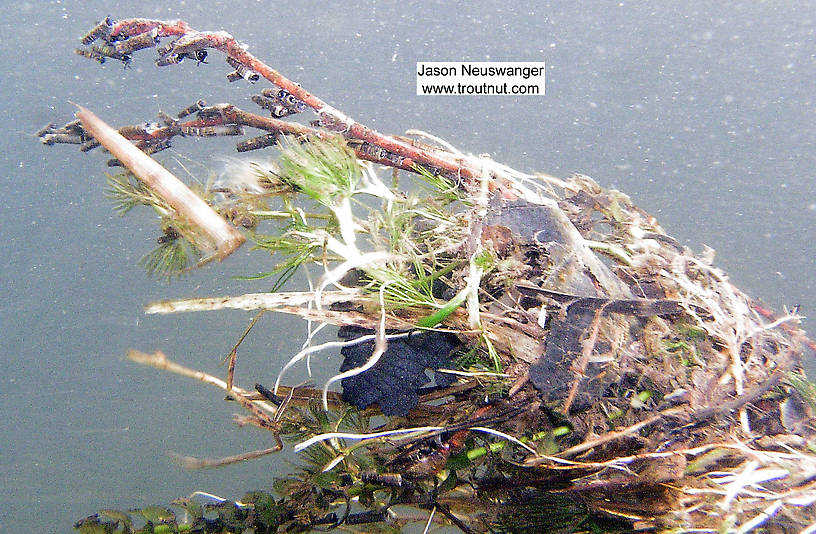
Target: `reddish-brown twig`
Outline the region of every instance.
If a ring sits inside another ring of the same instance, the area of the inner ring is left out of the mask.
[[[597,309],[595,312],[588,337],[583,342],[583,348],[581,356],[573,363],[572,368],[575,377],[572,385],[564,404],[563,413],[568,414],[577,393],[593,351],[597,341],[602,316],[608,302]]]
[[[171,147],[170,140],[177,136],[198,136],[205,137],[244,134],[241,125],[265,131],[269,137],[263,136],[247,139],[238,143],[236,148],[240,152],[262,148],[275,144],[281,135],[291,135],[300,139],[313,138],[325,138],[339,134],[319,128],[282,120],[274,117],[265,117],[227,104],[198,110],[206,117],[174,122],[161,126],[154,123],[129,125],[118,128],[118,132],[148,154]],[[82,151],[89,151],[99,146],[98,142],[78,125],[69,124],[59,128],[54,124],[50,124],[37,133],[44,144],[79,144]],[[349,140],[348,143],[359,159],[408,171],[416,171],[411,160],[395,156],[389,152],[364,141]],[[121,163],[113,159],[108,165],[117,165]]]
[[[383,152],[368,149],[369,160],[373,158],[380,163],[410,170],[417,164],[433,172],[440,172],[469,181],[482,175],[481,170],[450,154],[439,151],[431,151],[380,133],[355,121],[255,57],[251,54],[227,32],[198,32],[183,21],[166,21],[138,18],[114,21],[107,32],[99,36],[111,42],[123,43],[149,32],[157,39],[165,37],[178,37],[173,43],[162,47],[159,65],[177,64],[183,58],[211,49],[219,50],[232,60],[230,64],[260,75],[276,86],[286,91],[315,111],[319,117],[318,126],[336,132],[365,144],[361,147],[365,153],[366,144],[378,148]],[[126,61],[131,60],[128,53],[123,60],[121,53],[109,56]],[[89,44],[94,40],[84,39],[82,43]]]

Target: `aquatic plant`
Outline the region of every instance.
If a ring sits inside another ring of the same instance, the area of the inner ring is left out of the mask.
[[[302,460],[301,470],[237,501],[196,493],[163,507],[101,511],[75,524],[80,532],[279,532],[340,528],[362,531],[398,530],[411,522],[446,523],[464,532],[583,532],[647,530],[721,532],[815,530],[814,388],[801,370],[802,359],[816,348],[800,329],[797,315],[777,316],[738,290],[714,264],[711,250],[698,255],[682,246],[625,195],[579,175],[564,179],[520,173],[485,158],[467,155],[428,134],[409,139],[383,135],[354,121],[251,55],[226,32],[196,32],[183,21],[104,20],[85,36],[81,56],[129,63],[137,50],[156,47],[158,67],[205,59],[211,50],[223,51],[232,70],[227,79],[274,84],[252,100],[272,116],[255,115],[228,105],[208,106],[202,101],[161,122],[113,130],[84,108],[78,121],[40,131],[44,143],[76,143],[88,150],[101,143],[129,171],[108,181],[119,212],[147,204],[159,213],[160,247],[143,261],[148,272],[167,276],[213,258],[224,259],[245,239],[281,261],[256,278],[276,277],[272,292],[152,303],[146,313],[172,313],[232,308],[259,312],[228,354],[224,379],[185,367],[160,353],[129,352],[129,359],[215,385],[246,410],[235,423],[268,429],[276,445],[219,459],[177,457],[182,466],[202,468],[258,458],[291,444]],[[176,136],[243,135],[244,127],[264,130],[264,134],[238,143],[240,152],[277,146],[277,162],[255,162],[239,173],[240,179],[193,190],[168,175],[145,153],[161,150]],[[262,314],[272,311],[299,315],[311,325],[303,348],[282,367],[274,387],[256,385],[254,393],[233,383],[238,348]],[[285,371],[324,350],[339,350],[346,360],[339,373],[320,388],[284,386]],[[306,292],[280,292],[296,271],[321,270]],[[313,346],[313,334],[325,325],[340,326],[339,340]],[[319,117],[312,127],[281,119],[312,109]],[[388,184],[373,163],[393,168],[400,179]],[[434,369],[434,384],[426,388],[428,368]],[[404,176],[418,180],[405,188]],[[343,393],[329,390],[341,381]]]

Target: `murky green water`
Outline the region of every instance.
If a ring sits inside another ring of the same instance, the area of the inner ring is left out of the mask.
[[[225,83],[227,67],[215,53],[207,65],[158,70],[149,52],[138,55],[129,71],[111,62],[102,67],[72,54],[80,36],[98,19],[107,15],[187,19],[197,29],[226,29],[250,45],[252,52],[350,115],[387,133],[419,128],[444,137],[465,151],[484,152],[516,168],[562,174],[581,172],[624,191],[657,216],[668,231],[698,251],[704,243],[718,249],[719,261],[741,288],[775,306],[802,304],[802,313],[811,315],[816,295],[813,279],[816,218],[813,26],[816,12],[812,3],[694,2],[681,8],[671,1],[644,4],[477,2],[454,8],[443,2],[351,3],[329,8],[318,2],[142,2],[138,12],[103,1],[3,3],[0,54],[3,137],[0,220],[3,299],[0,308],[0,352],[4,362],[0,385],[0,532],[69,532],[73,521],[103,507],[120,508],[161,503],[198,489],[235,497],[247,490],[267,487],[274,473],[288,469],[284,461],[271,457],[215,471],[186,472],[168,462],[167,450],[213,457],[270,445],[263,432],[231,427],[231,412],[217,390],[124,361],[127,348],[160,349],[184,364],[221,374],[220,362],[250,318],[241,312],[161,317],[142,316],[142,305],[157,298],[259,291],[263,284],[231,280],[231,276],[264,270],[269,264],[246,251],[170,285],[147,279],[135,263],[157,237],[153,219],[144,210],[120,220],[102,194],[106,159],[101,153],[82,154],[72,147],[42,147],[32,135],[43,123],[67,121],[74,110],[68,100],[87,106],[113,125],[151,120],[159,109],[173,112],[199,98],[251,107],[249,86]],[[415,97],[415,62],[420,61],[547,61],[546,97]],[[292,319],[267,317],[242,348],[238,370],[239,383],[272,382],[280,364],[302,341],[303,325]],[[203,179],[221,165],[214,156],[233,153],[229,142],[187,139],[162,159]]]

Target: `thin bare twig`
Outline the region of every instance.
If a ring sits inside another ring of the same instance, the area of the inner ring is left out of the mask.
[[[141,364],[168,371],[213,385],[225,391],[243,399],[254,406],[274,415],[278,412],[278,408],[268,401],[262,400],[248,400],[243,396],[250,395],[248,391],[233,385],[231,392],[225,381],[201,371],[197,371],[183,366],[167,358],[165,354],[161,351],[157,351],[152,354],[145,353],[137,350],[132,349],[127,352],[128,359]]]
[[[164,300],[151,303],[145,307],[145,314],[163,314],[185,312],[211,311],[225,309],[258,310],[262,309],[274,310],[280,307],[294,307],[305,306],[314,301],[314,292],[260,293],[253,293],[236,296],[214,297],[171,300]],[[333,303],[343,302],[357,302],[365,296],[358,290],[352,289],[341,291],[324,291],[321,295],[321,306],[327,308]]]
[[[222,363],[228,363],[228,371],[227,384],[228,390],[231,390],[233,385],[234,373],[237,357],[237,349],[264,313],[266,311],[262,309],[255,315],[248,326],[236,342],[227,356]]]
[[[178,464],[187,469],[203,469],[220,467],[239,462],[262,457],[281,450],[281,448],[277,446],[264,449],[255,450],[219,458],[201,458],[173,453],[170,454],[171,458]]]
[[[665,417],[682,413],[684,408],[671,408],[657,414],[619,431],[607,433],[594,440],[588,441],[564,450],[558,453],[558,457],[568,458],[593,448],[635,433],[644,427],[659,421]]]
[[[585,373],[588,363],[597,341],[602,316],[604,311],[609,303],[605,303],[595,311],[594,317],[590,329],[590,333],[588,337],[583,343],[583,347],[581,356],[574,364],[574,370],[575,377],[568,395],[565,401],[563,410],[565,414],[569,414],[570,408],[574,400]]]

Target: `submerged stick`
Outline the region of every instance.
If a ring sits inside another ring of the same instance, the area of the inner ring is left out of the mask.
[[[276,445],[276,446],[264,449],[255,450],[247,452],[220,458],[199,458],[191,456],[172,453],[170,455],[173,460],[186,469],[205,469],[221,467],[231,464],[262,457],[272,453],[278,452],[282,449]]]
[[[127,358],[134,362],[174,373],[201,381],[217,387],[228,393],[234,393],[233,398],[240,396],[243,398],[251,393],[236,386],[229,387],[225,381],[206,373],[185,367],[167,358],[164,353],[160,351],[156,351],[152,354],[145,353],[134,349],[130,349],[127,354]],[[278,413],[278,408],[268,401],[262,400],[246,401],[251,402],[255,407],[270,413],[274,415]]]
[[[190,222],[205,235],[214,251],[214,256],[222,260],[233,252],[245,241],[245,237],[228,223],[205,202],[195,194],[181,181],[94,114],[82,106],[78,106],[79,110],[76,115],[85,130],[90,134],[139,179],[174,209],[177,215]]]
[[[310,292],[288,292],[286,293],[254,293],[235,296],[213,297],[157,301],[149,304],[145,308],[145,314],[164,314],[186,312],[211,311],[225,309],[237,309],[249,311],[258,309],[275,310],[282,307],[302,307],[314,302],[314,294]],[[320,304],[324,308],[329,308],[332,304],[344,302],[360,302],[364,300],[365,295],[357,289],[350,289],[341,291],[330,291],[322,292]]]

